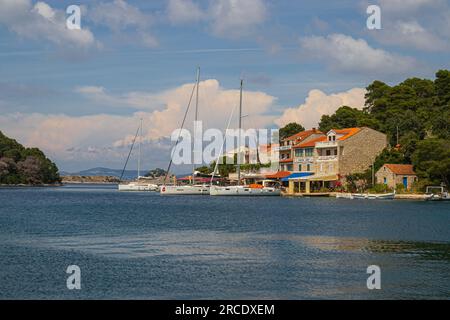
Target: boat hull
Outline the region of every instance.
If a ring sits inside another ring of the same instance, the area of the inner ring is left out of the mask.
[[[163,195],[209,195],[210,193],[209,186],[162,186],[160,189],[160,194]]]
[[[378,200],[391,200],[395,198],[395,193],[389,193],[385,194],[352,194],[352,199],[359,199]]]
[[[214,186],[210,188],[210,195],[213,196],[281,196],[281,190],[274,188],[265,187],[263,188],[250,188],[238,186],[224,187],[220,187]]]
[[[158,191],[159,187],[157,185],[151,184],[137,184],[132,183],[128,184],[119,184],[118,186],[118,190],[121,191],[133,192],[154,191]]]

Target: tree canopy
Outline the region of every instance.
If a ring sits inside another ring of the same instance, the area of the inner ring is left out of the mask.
[[[332,128],[338,128],[361,126],[369,127],[387,134],[390,147],[383,151],[377,158],[375,162],[376,170],[385,163],[412,163],[419,177],[430,183],[438,183],[443,182],[449,185],[450,162],[450,70],[441,70],[436,73],[435,80],[412,78],[407,79],[399,84],[392,86],[378,80],[373,82],[366,88],[365,103],[365,108],[361,110],[343,106],[332,115],[325,115],[321,118],[319,129],[324,132]],[[395,147],[398,143],[400,147]]]
[[[25,148],[15,140],[7,137],[0,130],[0,184],[48,184],[59,183],[61,180],[56,166],[52,161],[48,159],[42,151],[36,148]]]
[[[301,125],[297,123],[293,122],[286,125],[282,128],[279,131],[279,139],[281,140],[301,132],[306,130],[305,129],[302,125]]]

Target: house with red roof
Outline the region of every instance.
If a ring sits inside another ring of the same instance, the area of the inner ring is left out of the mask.
[[[292,168],[294,172],[291,176],[286,178],[289,182],[289,193],[308,193],[317,191],[323,188],[328,189],[336,186],[345,183],[347,175],[364,171],[372,166],[376,157],[387,145],[387,139],[386,135],[373,129],[366,127],[356,128],[333,129],[325,134],[321,133],[298,142],[291,146]],[[280,164],[282,164],[283,159],[280,159]]]
[[[294,165],[293,160],[293,147],[298,144],[304,142],[311,140],[324,135],[323,133],[315,128],[310,130],[306,130],[286,138],[280,141],[279,152],[280,171],[297,171],[297,169]]]
[[[405,190],[410,190],[413,184],[413,183],[417,181],[417,176],[413,169],[413,165],[409,164],[385,164],[376,172],[376,179],[377,183],[382,183],[393,189],[399,184],[403,185]]]

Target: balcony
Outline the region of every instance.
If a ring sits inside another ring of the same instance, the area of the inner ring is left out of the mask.
[[[285,146],[281,146],[279,147],[279,151],[283,151],[290,150],[292,149],[292,145],[289,145]]]
[[[323,161],[338,160],[338,156],[336,155],[330,155],[326,156],[320,156],[316,159],[319,161]]]
[[[338,145],[338,141],[326,141],[324,142],[316,142],[315,148],[328,148],[337,147]]]
[[[296,157],[295,160],[296,163],[312,163],[314,161],[314,157],[310,156],[312,157]]]

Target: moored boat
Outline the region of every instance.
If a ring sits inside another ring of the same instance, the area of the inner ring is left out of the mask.
[[[272,182],[268,180],[263,180],[262,184],[258,184],[246,186],[245,185],[229,186],[211,186],[210,191],[211,196],[281,196],[281,191],[279,188],[267,186],[267,183]]]
[[[378,194],[362,193],[338,193],[336,194],[336,198],[347,199],[358,199],[379,200],[391,200],[395,198],[395,192],[391,193]]]

